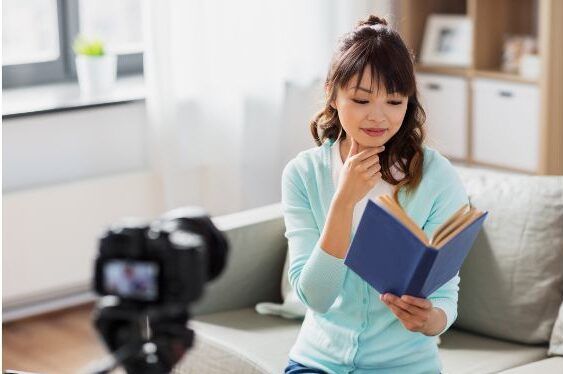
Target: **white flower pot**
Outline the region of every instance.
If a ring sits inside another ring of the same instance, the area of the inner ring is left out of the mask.
[[[108,93],[113,89],[116,78],[117,58],[115,55],[91,56],[78,55],[76,58],[76,67],[80,89],[83,95],[90,96]]]

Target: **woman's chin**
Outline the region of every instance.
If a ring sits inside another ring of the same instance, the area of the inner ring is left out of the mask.
[[[387,140],[386,137],[374,137],[372,138],[367,135],[363,134],[362,133],[363,136],[356,139],[359,145],[366,148],[371,147],[376,147],[381,146],[385,144]]]

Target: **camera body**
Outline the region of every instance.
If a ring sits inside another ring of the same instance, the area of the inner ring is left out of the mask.
[[[186,232],[163,232],[151,231],[150,227],[112,227],[100,241],[100,252],[95,265],[95,289],[98,294],[116,296],[128,303],[135,303],[141,305],[155,305],[169,303],[176,303],[187,304],[199,298],[206,280],[206,260],[203,248],[204,243],[200,235]],[[180,236],[184,237],[182,242],[177,241]]]

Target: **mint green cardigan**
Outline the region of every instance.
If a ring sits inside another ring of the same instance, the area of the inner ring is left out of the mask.
[[[439,359],[435,338],[407,330],[379,298],[379,293],[344,265],[344,261],[329,254],[320,247],[319,241],[335,191],[335,187],[331,176],[331,148],[334,142],[328,139],[321,146],[302,151],[285,166],[282,176],[282,205],[286,230],[285,235],[288,240],[290,261],[288,271],[289,281],[297,296],[307,307],[307,312],[297,340],[288,357],[307,366],[321,369],[330,373],[354,372],[403,373],[440,372],[442,367]],[[457,173],[449,161],[433,148],[424,145],[423,177],[417,190],[408,198],[402,189],[399,193],[399,201],[408,214],[424,231],[429,238],[436,228],[468,201],[467,193]],[[442,309],[447,317],[446,327],[440,334],[446,331],[457,317],[457,305],[459,273],[428,297],[434,306]]]

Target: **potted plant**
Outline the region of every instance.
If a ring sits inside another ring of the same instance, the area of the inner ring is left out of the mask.
[[[80,89],[83,94],[90,96],[110,92],[114,85],[116,77],[116,66],[117,59],[115,55],[106,53],[103,42],[100,40],[94,39],[90,40],[79,34],[73,44],[73,49],[76,56],[76,67]]]

